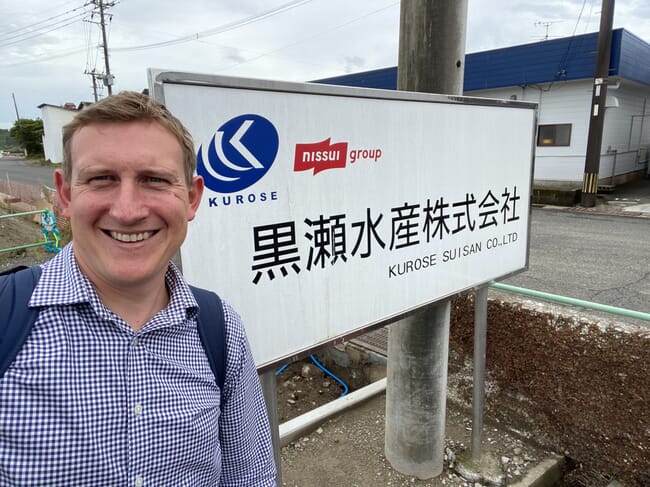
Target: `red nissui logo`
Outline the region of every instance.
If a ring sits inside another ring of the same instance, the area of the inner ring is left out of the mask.
[[[348,142],[342,142],[331,144],[331,137],[320,142],[314,143],[296,144],[294,164],[294,171],[304,171],[313,170],[314,175],[327,169],[342,168],[346,168]]]

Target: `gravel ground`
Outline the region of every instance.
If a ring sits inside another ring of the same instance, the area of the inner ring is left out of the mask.
[[[536,445],[521,432],[508,430],[503,424],[489,421],[485,423],[482,460],[480,467],[472,467],[468,461],[471,438],[471,411],[448,399],[446,418],[444,468],[439,476],[426,480],[403,474],[392,468],[384,453],[385,394],[380,394],[357,407],[328,421],[316,430],[282,449],[282,463],[283,485],[296,487],[319,486],[439,486],[462,487],[485,485],[510,485],[549,455],[545,449]]]

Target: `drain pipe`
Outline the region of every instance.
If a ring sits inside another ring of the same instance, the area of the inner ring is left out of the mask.
[[[650,313],[636,311],[600,304],[554,294],[518,287],[506,284],[493,282],[489,284],[490,288],[516,293],[555,302],[601,311],[621,316],[643,320],[650,321]]]
[[[296,440],[315,429],[327,420],[339,414],[347,409],[357,405],[385,391],[386,389],[386,377],[375,382],[319,407],[279,425],[280,444],[283,447]]]

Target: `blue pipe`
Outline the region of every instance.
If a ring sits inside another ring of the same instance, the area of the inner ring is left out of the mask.
[[[349,393],[349,389],[346,383],[322,365],[316,358],[313,354],[309,356],[314,363],[314,364],[318,366],[321,370],[338,382],[344,389],[344,390],[340,397],[343,397]],[[274,373],[276,377],[281,374],[288,366],[290,364],[284,364]]]
[[[275,372],[276,377],[277,376],[280,375],[288,366],[289,365],[288,363],[283,365]]]
[[[344,397],[349,391],[349,389],[346,383],[330,371],[323,366],[315,357],[313,354],[309,356],[315,364],[323,371],[327,374],[329,375],[340,384],[343,386],[344,390],[340,397]]]

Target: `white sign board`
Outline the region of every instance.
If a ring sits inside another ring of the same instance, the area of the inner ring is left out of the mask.
[[[202,205],[180,252],[184,275],[192,284],[216,291],[242,315],[258,367],[264,367],[305,352],[475,286],[526,269],[527,263],[535,113],[534,104],[303,84],[284,83],[150,71],[152,93],[189,128],[197,147],[198,171],[207,183]]]

